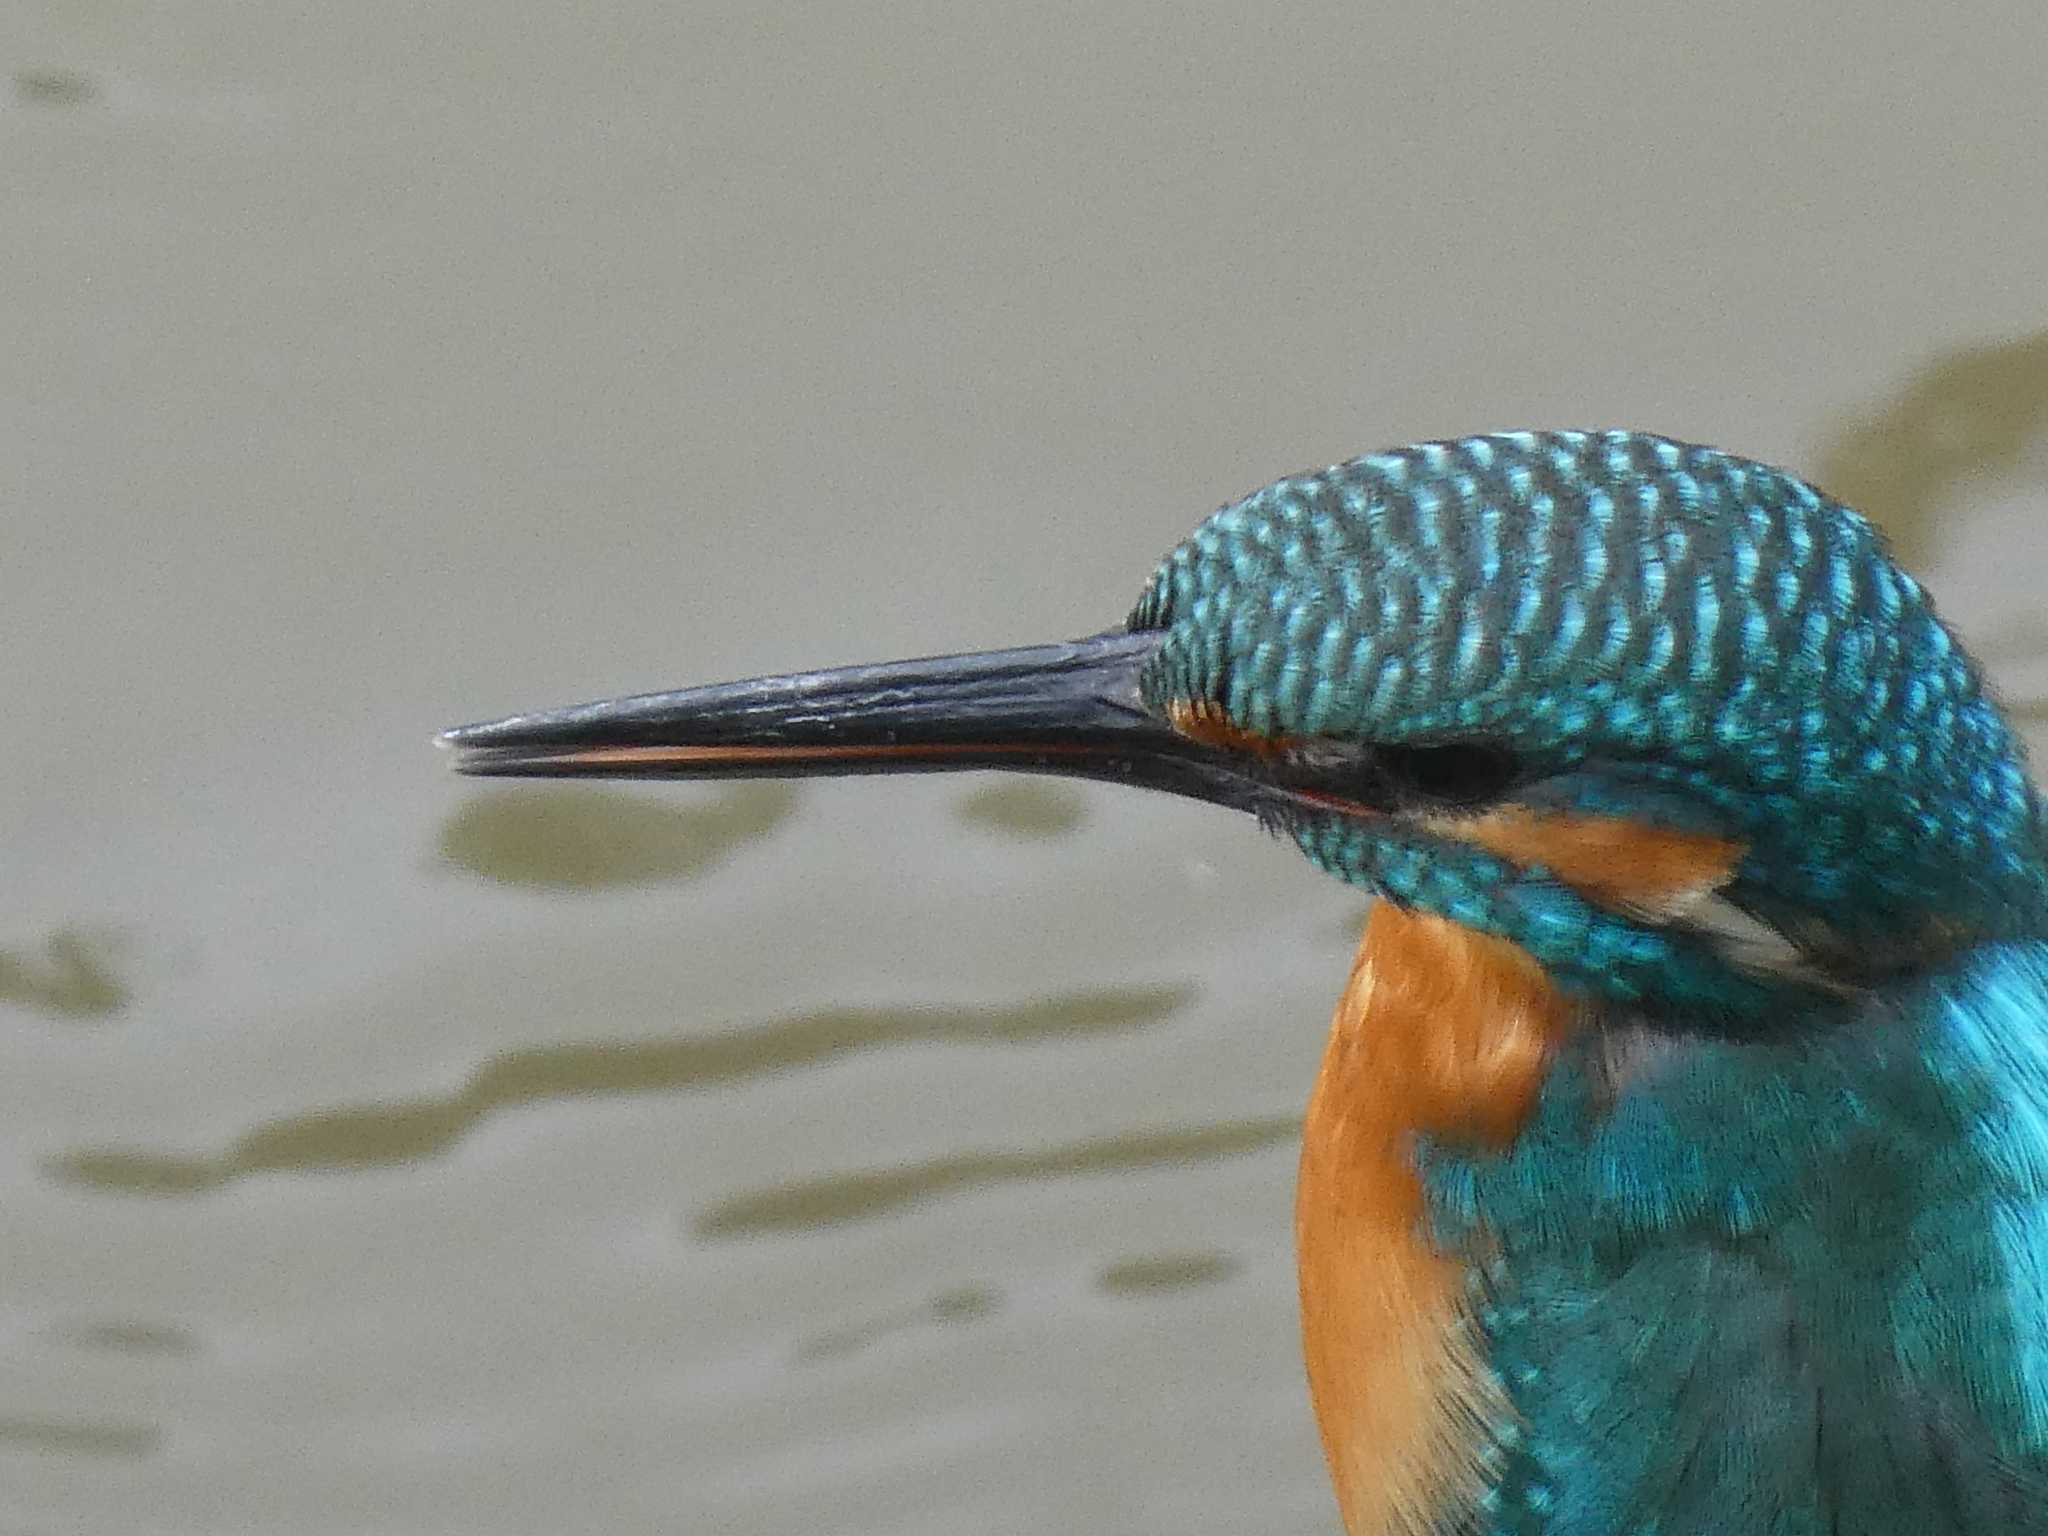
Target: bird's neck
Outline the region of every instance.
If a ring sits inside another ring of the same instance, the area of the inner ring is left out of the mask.
[[[1469,1506],[1484,1489],[1488,1426],[1506,1422],[1508,1408],[1472,1327],[1463,1267],[1434,1250],[1424,1230],[1424,1194],[1413,1160],[1417,1137],[1494,1147],[1510,1142],[1528,1119],[1572,1011],[1532,959],[1512,944],[1382,902],[1375,906],[1335,1018],[1306,1119],[1296,1218],[1306,1363],[1319,1426],[1347,1529],[1353,1536],[1434,1529],[1445,1513]]]

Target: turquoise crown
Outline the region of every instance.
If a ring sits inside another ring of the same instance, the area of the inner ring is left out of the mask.
[[[2024,747],[1988,694],[1978,668],[1865,519],[1788,473],[1715,450],[1648,434],[1614,431],[1497,434],[1410,446],[1279,481],[1214,514],[1162,563],[1128,622],[1165,633],[1143,683],[1147,701],[1204,700],[1254,734],[1414,747],[1477,745],[1513,760],[1515,800],[1722,833],[1749,850],[1727,897],[1834,970],[1885,970],[1964,939],[2040,929],[2044,903],[2042,807],[2027,774]],[[1289,827],[1312,857],[1342,877],[1519,939],[1582,980],[1620,964],[1625,995],[1654,993],[1677,941],[1583,912],[1543,880],[1419,832],[1309,817]]]

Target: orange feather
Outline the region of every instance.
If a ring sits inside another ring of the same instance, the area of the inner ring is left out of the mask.
[[[1248,731],[1232,722],[1221,705],[1208,699],[1171,699],[1165,707],[1169,722],[1182,734],[1205,744],[1227,750],[1238,750],[1269,757],[1284,751],[1291,745],[1290,739]]]
[[[1423,1196],[1410,1148],[1417,1133],[1496,1146],[1512,1140],[1531,1113],[1547,1063],[1569,1025],[1570,1009],[1532,958],[1510,943],[1381,902],[1374,907],[1336,1017],[1306,1119],[1296,1218],[1305,1353],[1312,1398],[1347,1531],[1356,1536],[1427,1531],[1480,1495],[1482,1426],[1508,1412],[1470,1322],[1460,1268],[1432,1248],[1422,1228]]]
[[[1431,829],[1469,841],[1524,868],[1542,866],[1563,883],[1610,910],[1669,915],[1727,883],[1744,852],[1741,843],[1711,835],[1663,828],[1623,818],[1536,812],[1520,806],[1507,806],[1474,817],[1433,821]]]

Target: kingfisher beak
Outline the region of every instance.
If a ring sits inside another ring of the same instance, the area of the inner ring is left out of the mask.
[[[459,773],[488,776],[717,779],[1000,769],[1132,784],[1256,811],[1269,792],[1246,757],[1185,736],[1143,705],[1139,674],[1160,643],[1160,633],[1115,631],[1071,642],[783,675],[610,700],[458,727],[438,737]]]

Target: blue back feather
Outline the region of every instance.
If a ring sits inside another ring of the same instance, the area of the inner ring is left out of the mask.
[[[1496,1487],[1479,1530],[1506,1532],[1856,1532],[1874,1536],[2048,1531],[2048,1030],[2048,944],[1983,949],[1962,969],[1827,1032],[1742,1041],[1590,1034],[1549,1080],[1536,1124],[1502,1157],[1426,1148],[1424,1163],[1438,1240],[1471,1260],[1477,1318],[1518,1421],[1496,1436]]]

